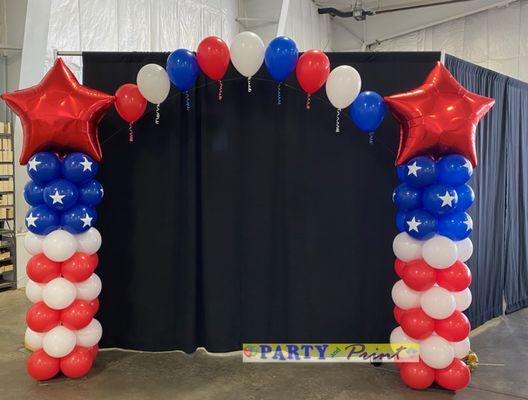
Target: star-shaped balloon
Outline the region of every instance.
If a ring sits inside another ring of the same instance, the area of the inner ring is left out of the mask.
[[[54,151],[62,155],[72,151],[79,151],[87,154],[97,161],[101,161],[102,155],[98,137],[97,125],[114,101],[114,96],[83,86],[77,80],[61,58],[57,58],[53,66],[39,84],[26,89],[4,94],[1,97],[20,118],[23,128],[23,145],[19,163],[25,165],[34,153],[47,150]]]
[[[400,141],[397,158],[395,164],[400,165],[412,158],[419,155],[429,155],[437,158],[444,155],[454,153],[462,154],[472,162],[473,166],[477,166],[475,143],[476,127],[479,121],[490,109],[494,103],[493,99],[478,95],[463,88],[449,72],[439,61],[422,85],[410,91],[390,96],[384,98],[394,116],[400,124]]]

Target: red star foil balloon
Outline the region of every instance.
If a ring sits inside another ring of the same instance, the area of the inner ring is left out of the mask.
[[[61,155],[73,151],[86,153],[99,162],[102,158],[97,129],[98,124],[108,109],[114,103],[114,96],[83,86],[77,80],[62,59],[58,58],[40,83],[32,87],[4,94],[0,97],[5,100],[10,108],[19,116],[23,127],[23,146],[20,158],[20,164],[25,165],[33,154],[40,151],[55,151]]]
[[[437,158],[445,154],[456,153],[463,155],[476,167],[477,163],[475,144],[476,127],[479,121],[490,109],[494,103],[493,99],[478,95],[463,88],[449,72],[439,61],[422,85],[410,91],[390,96],[384,98],[394,116],[400,124],[400,141],[397,158],[395,164],[400,165],[412,158],[419,155],[429,155]]]

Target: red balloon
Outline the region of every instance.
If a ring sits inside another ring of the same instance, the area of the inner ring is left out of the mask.
[[[54,377],[58,374],[60,367],[60,360],[56,358],[51,357],[45,353],[43,349],[39,349],[31,354],[27,361],[26,365],[28,373],[32,378],[41,381],[48,380]]]
[[[437,271],[437,281],[438,285],[450,291],[458,292],[463,290],[467,288],[471,284],[472,278],[472,274],[467,265],[460,261],[456,261],[451,267],[445,269],[441,269]]]
[[[399,259],[395,259],[394,265],[395,273],[396,273],[398,277],[403,278],[403,272],[407,264],[407,263]]]
[[[97,312],[98,312],[100,304],[98,298],[95,298],[95,299],[89,302],[90,306],[92,309],[92,310],[94,317]]]
[[[469,383],[471,378],[471,374],[468,367],[464,362],[459,359],[455,358],[451,364],[447,367],[443,369],[435,370],[435,379],[438,384],[444,388],[450,390],[460,390],[466,387]]]
[[[61,58],[57,58],[53,66],[39,84],[32,87],[1,95],[8,105],[20,118],[23,129],[23,145],[20,157],[20,164],[25,165],[33,154],[40,151],[50,150],[64,155],[72,151],[83,152],[92,157],[96,162],[100,162],[102,158],[101,148],[99,143],[97,125],[114,101],[114,96],[80,85],[75,77]]]
[[[226,43],[221,39],[213,35],[202,40],[199,45],[196,53],[197,61],[201,70],[211,79],[215,80],[219,80],[223,78],[229,65],[230,57],[229,49]]]
[[[93,363],[93,358],[91,353],[89,349],[80,346],[76,346],[72,352],[66,356],[60,359],[60,369],[65,376],[71,378],[78,378],[83,376],[87,374],[91,368]]]
[[[435,157],[453,153],[460,154],[469,159],[473,165],[477,167],[477,160],[475,146],[476,127],[479,121],[493,106],[495,100],[470,92],[462,87],[439,61],[421,86],[404,93],[397,94],[384,98],[393,115],[400,125],[400,144],[396,161],[396,165],[401,165],[417,155],[429,155]]]
[[[401,324],[401,319],[403,315],[405,312],[405,310],[401,309],[397,306],[394,306],[393,313],[395,320],[398,324]]]
[[[330,63],[328,58],[325,53],[319,50],[309,50],[302,54],[298,61],[296,68],[296,74],[298,82],[304,91],[309,94],[313,94],[325,84],[330,72]]]
[[[73,330],[78,330],[83,328],[87,326],[91,321],[94,315],[95,315],[94,310],[90,302],[83,300],[75,300],[71,305],[64,309],[60,311],[60,319],[63,325],[67,328]]]
[[[419,362],[407,363],[401,363],[400,368],[400,374],[401,378],[405,384],[414,389],[425,389],[429,387],[434,381],[435,377],[435,370],[430,367],[421,360]]]
[[[85,253],[77,252],[70,258],[62,263],[62,275],[67,279],[73,282],[79,282],[84,281],[90,277],[94,271],[97,266],[98,259],[97,256],[95,258]]]
[[[436,271],[431,267],[422,259],[419,259],[408,262],[403,272],[402,278],[405,284],[414,290],[419,291],[424,291],[429,289],[435,285],[436,281]]]
[[[147,103],[146,99],[142,96],[136,84],[127,83],[119,87],[115,94],[115,107],[120,116],[128,123],[133,123],[139,119],[142,116],[146,109]]]
[[[433,332],[435,328],[435,324],[434,320],[430,317],[420,308],[415,308],[404,311],[406,312],[402,315],[400,324],[405,334],[414,339],[419,340],[424,339],[430,336]]]
[[[52,280],[60,276],[61,272],[61,268],[60,263],[55,262],[47,258],[43,253],[39,253],[39,254],[32,256],[28,262],[26,267],[26,271],[29,278],[34,281],[40,283],[47,283]]]
[[[87,349],[90,351],[90,354],[95,361],[95,359],[98,354],[99,348],[98,344],[95,344],[95,345]]]
[[[58,325],[60,321],[60,311],[51,309],[46,305],[42,302],[37,302],[30,307],[27,312],[26,317],[26,323],[30,329],[36,332],[44,332],[48,331]]]
[[[471,328],[470,323],[468,319],[461,311],[455,310],[452,315],[445,319],[435,321],[435,325],[434,329],[437,334],[441,336],[445,339],[452,342],[458,342],[463,340],[469,335]]]

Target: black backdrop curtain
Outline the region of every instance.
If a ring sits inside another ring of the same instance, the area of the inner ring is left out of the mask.
[[[263,67],[252,82],[253,92],[248,94],[246,81],[230,68],[224,82],[224,100],[217,101],[217,85],[201,75],[191,95],[191,110],[186,113],[184,98],[173,88],[168,100],[162,104],[160,126],[155,125],[152,105],[134,127],[135,143],[128,143],[128,127],[112,110],[99,127],[105,160],[99,174],[107,194],[99,209],[98,225],[103,236],[99,273],[103,281],[100,318],[104,327],[103,346],[150,350],[192,350],[201,345],[212,351],[238,350],[242,341],[304,341],[308,342],[385,341],[394,325],[390,290],[397,278],[393,272],[392,240],[396,233],[391,193],[398,182],[393,164],[398,140],[398,126],[389,115],[378,131],[374,145],[369,145],[367,135],[358,131],[347,117],[342,117],[342,134],[335,134],[335,110],[326,102],[323,90],[313,99],[311,111],[305,110],[305,97],[293,77],[283,89],[283,105],[276,106],[276,88]],[[419,86],[439,58],[439,53],[330,53],[331,65],[350,64],[362,75],[363,87],[388,95]],[[83,53],[83,83],[112,94],[123,83],[134,82],[139,68],[151,61],[165,66],[166,53]],[[480,289],[475,296],[476,306],[470,315],[475,325],[497,314],[495,286],[502,276],[490,262],[478,267]],[[476,226],[488,217],[479,205]],[[496,213],[502,213],[505,205],[490,199]],[[482,228],[475,246],[485,246],[481,239]],[[494,176],[493,185],[502,181]]]
[[[478,300],[472,306],[470,311],[475,323],[481,323],[502,313],[503,297],[506,304],[506,313],[528,306],[528,173],[528,84],[483,68],[451,56],[446,56],[446,66],[463,86],[472,91],[495,98],[496,102],[491,114],[479,125],[478,142],[478,151],[480,163],[472,182],[477,198],[476,206],[470,212],[477,222],[472,238],[476,249],[473,257],[469,262],[474,278],[472,289],[474,295]]]

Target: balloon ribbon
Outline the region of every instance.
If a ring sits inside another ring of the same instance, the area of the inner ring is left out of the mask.
[[[185,91],[185,101],[186,111],[190,111],[190,95],[188,91]]]
[[[336,128],[335,132],[338,133],[340,133],[340,117],[341,109],[339,108],[337,109],[336,120]]]
[[[248,93],[251,93],[252,92],[251,81],[251,77],[249,77],[247,78],[248,84]]]
[[[159,125],[160,115],[160,104],[156,104],[156,109],[155,124],[158,125]]]
[[[129,123],[129,142],[131,142],[131,144],[134,140],[134,136],[132,124],[133,123]]]
[[[282,82],[279,82],[277,88],[277,105],[281,105],[282,104],[281,93],[281,88]]]
[[[311,94],[307,94],[306,109],[308,109],[308,111],[311,107]]]
[[[219,85],[218,94],[218,100],[222,100],[223,98],[223,84],[221,79],[219,80],[218,81]]]

